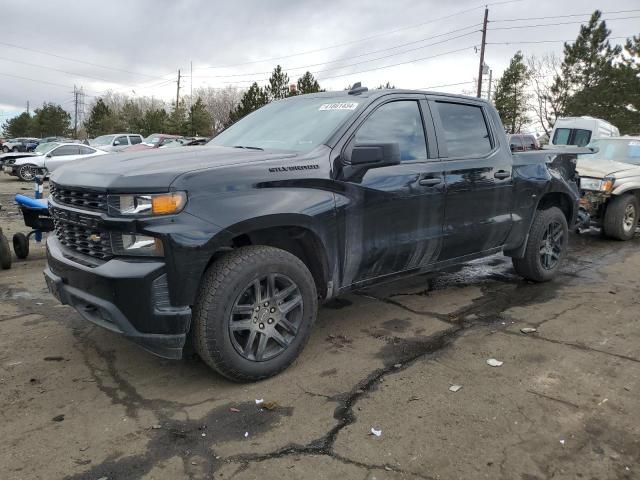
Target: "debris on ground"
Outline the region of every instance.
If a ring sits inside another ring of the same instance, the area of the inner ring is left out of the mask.
[[[378,430],[373,427],[371,429],[371,434],[377,437],[380,437],[382,434],[382,429]]]
[[[159,424],[156,424],[152,426],[152,429],[160,429],[163,427]]]
[[[496,359],[494,358],[489,358],[486,363],[490,366],[493,367],[498,367],[502,366],[504,362]]]
[[[603,400],[598,403],[598,406],[600,406],[607,402],[608,402],[608,398],[604,398]]]
[[[398,364],[394,364],[394,368],[396,368],[397,369],[402,367],[402,364],[400,363],[396,363]]]
[[[462,386],[460,385],[454,384],[449,387],[449,391],[454,392],[454,393],[457,392],[462,389]]]
[[[202,433],[201,435],[202,437],[206,437],[206,433]]]
[[[232,407],[229,410],[230,412],[235,413],[239,413],[240,411],[239,409]]]
[[[523,333],[526,334],[537,332],[537,328],[531,327],[524,327],[519,330]]]
[[[421,397],[413,396],[408,399],[407,403],[414,401],[419,401]]]
[[[57,422],[61,422],[65,419],[65,415],[63,413],[52,418],[52,421]]]
[[[560,440],[561,445],[564,445],[565,444],[565,440],[563,439]]]
[[[262,405],[262,409],[263,408],[270,411],[278,409],[280,406],[277,402],[273,401],[271,402],[266,402]]]
[[[256,399],[255,401],[256,405],[259,405],[263,403],[264,401],[264,399]]]
[[[246,433],[245,431],[244,437],[247,438],[248,438],[249,434],[248,430]]]

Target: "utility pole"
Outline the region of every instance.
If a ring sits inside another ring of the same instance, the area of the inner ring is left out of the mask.
[[[26,112],[29,116],[30,112],[30,104],[29,100],[27,100],[26,105]]]
[[[74,92],[73,90],[74,98],[74,139],[77,139],[78,121],[78,91],[75,85],[74,86]]]
[[[477,94],[477,98],[481,98],[482,86],[483,71],[484,65],[484,56],[485,52],[486,38],[488,18],[488,7],[485,7],[483,26],[482,33],[482,40],[480,54],[479,70],[478,77]]]
[[[181,73],[179,68],[178,70],[177,84],[176,103],[176,109],[178,108],[179,102],[180,85],[181,77]]]
[[[191,60],[190,65],[190,104],[191,130],[191,135],[194,135],[193,128],[193,63]]]

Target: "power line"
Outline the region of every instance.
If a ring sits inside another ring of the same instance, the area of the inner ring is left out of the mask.
[[[492,20],[491,23],[498,23],[519,21],[532,20],[536,20],[553,19],[574,17],[581,16],[591,16],[592,12],[590,13],[576,14],[560,15],[540,17],[515,18],[513,19],[504,19]],[[610,14],[631,13],[640,12],[640,9],[633,9],[629,10],[609,11],[600,12],[603,14]]]
[[[533,28],[540,27],[555,26],[575,24],[583,24],[585,21],[574,21],[570,22],[563,22],[543,24],[523,25],[514,26],[506,27],[500,27],[490,28],[491,31],[502,30],[518,29],[525,28]],[[600,20],[604,21],[627,20],[631,19],[640,18],[640,16],[631,16],[623,18],[603,18]]]
[[[452,83],[447,84],[443,84],[417,88],[416,90],[431,90],[431,89],[448,87],[457,86],[471,84],[476,84],[476,82],[474,81],[468,81],[464,82]]]
[[[342,59],[329,61],[289,68],[287,68],[287,71],[307,69],[311,67],[318,66],[347,61],[351,59],[358,58],[373,54],[393,50],[405,46],[425,41],[433,38],[437,38],[446,35],[480,25],[476,24],[471,26],[434,36],[384,49],[379,50],[357,55]],[[440,44],[477,33],[480,30],[476,30],[436,42],[411,49],[389,55],[367,60],[361,62],[334,67],[330,69],[320,71],[320,72],[348,67],[404,54],[419,50],[427,47]],[[222,78],[243,77],[260,74],[264,75],[272,73],[270,70],[263,72],[259,72],[240,74],[217,76],[196,76],[196,78]],[[251,82],[254,80],[246,80],[246,82]]]
[[[58,58],[83,64],[105,69],[142,76],[150,78],[159,79],[164,79],[164,77],[135,72],[115,67],[106,66],[86,61],[64,56],[57,54],[27,47],[17,45],[12,43],[0,42],[0,45],[2,45],[13,48],[33,52]]]
[[[572,42],[576,40],[574,37],[573,39],[559,40],[550,40],[528,41],[516,41],[494,42],[487,42],[487,45],[505,45],[528,44],[532,44],[553,43],[557,43]],[[611,40],[624,39],[628,38],[632,35],[626,35],[628,36],[607,37],[607,40]]]
[[[463,10],[441,17],[436,18],[417,24],[407,26],[354,40],[342,43],[316,49],[299,52],[283,56],[265,58],[252,61],[233,64],[216,66],[202,67],[201,68],[217,69],[237,67],[251,64],[262,63],[315,53],[358,43],[376,38],[393,34],[402,31],[422,27],[422,26],[437,22],[479,9],[483,8],[486,6],[498,5],[521,2],[525,0],[507,0],[505,1],[495,2],[480,5]]]

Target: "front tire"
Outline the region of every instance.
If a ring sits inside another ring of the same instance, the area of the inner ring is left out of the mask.
[[[286,251],[269,246],[249,246],[240,248],[224,256],[209,267],[205,273],[194,308],[193,323],[193,337],[196,351],[205,363],[227,378],[236,381],[257,381],[278,374],[293,362],[307,343],[317,312],[317,291],[312,275],[300,259]]]
[[[28,237],[22,233],[16,233],[13,237],[12,241],[15,254],[16,254],[17,258],[22,259],[27,259],[29,252],[29,244]]]
[[[639,203],[635,195],[631,194],[626,194],[611,198],[607,206],[604,217],[603,228],[605,235],[611,238],[624,241],[630,240],[634,235],[638,225]]]
[[[27,164],[22,166],[18,168],[17,175],[20,180],[28,182],[34,180],[36,175],[36,167],[31,164]]]
[[[568,239],[568,228],[567,221],[562,211],[556,207],[537,211],[529,233],[524,257],[513,259],[513,265],[517,273],[526,279],[537,282],[544,282],[552,280],[557,274],[561,264],[566,254]]]

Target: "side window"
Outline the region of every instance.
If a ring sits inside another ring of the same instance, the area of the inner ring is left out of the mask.
[[[518,135],[511,135],[510,138],[510,150],[514,152],[521,151],[523,150],[522,140],[520,136]]]
[[[402,161],[427,160],[427,149],[423,124],[418,102],[411,100],[389,102],[383,105],[373,112],[360,127],[355,136],[355,144],[376,143],[399,143]]]
[[[589,142],[591,137],[591,131],[584,129],[576,129],[574,132],[573,144],[580,147],[586,146]]]
[[[128,145],[128,143],[127,136],[119,136],[121,137],[117,137],[114,141],[114,144],[115,146],[117,141],[119,146]]]
[[[534,137],[529,135],[523,137],[525,150],[535,150],[536,148],[536,142]]]
[[[84,155],[91,154],[95,153],[95,150],[89,147],[80,145],[82,146],[79,147],[80,153],[80,154]]]
[[[65,145],[57,148],[52,151],[51,154],[53,156],[60,156],[75,155],[79,154],[79,147],[74,145]]]
[[[162,146],[175,140],[172,138],[164,138],[160,140],[160,146]]]
[[[556,145],[565,145],[569,144],[569,139],[571,130],[567,128],[558,128],[555,132],[553,138],[552,143]]]
[[[132,135],[134,136],[129,136],[129,140],[132,145],[138,144],[142,142],[142,138],[140,136]]]
[[[465,104],[442,102],[436,102],[437,108],[442,125],[449,157],[460,157],[484,155],[492,150],[492,145],[489,131],[481,107]]]

